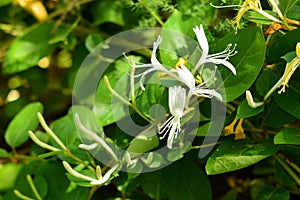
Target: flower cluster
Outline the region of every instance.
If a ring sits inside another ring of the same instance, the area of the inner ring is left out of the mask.
[[[160,71],[180,82],[181,84],[169,88],[169,110],[171,115],[162,126],[159,127],[158,133],[162,135],[162,139],[168,134],[167,147],[171,149],[173,144],[174,139],[176,139],[181,130],[181,119],[186,113],[190,99],[194,95],[199,97],[212,98],[214,97],[222,101],[222,95],[215,90],[209,88],[209,84],[214,77],[197,85],[194,75],[206,63],[221,64],[225,66],[235,75],[236,71],[235,67],[227,60],[238,52],[235,49],[236,45],[228,44],[227,48],[221,52],[213,54],[209,54],[209,45],[202,25],[193,29],[203,53],[192,71],[189,70],[186,66],[186,61],[180,58],[176,66],[176,72],[173,70],[169,70],[160,63],[156,57],[157,50],[162,41],[162,37],[158,37],[157,41],[153,43],[153,49],[151,57],[151,64],[145,64],[133,65],[135,69],[143,68],[147,68],[145,71],[133,77],[141,79],[139,80],[141,89],[144,90],[143,81],[146,75],[155,71]]]

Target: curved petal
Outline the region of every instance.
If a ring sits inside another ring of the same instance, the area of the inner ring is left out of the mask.
[[[186,96],[186,92],[185,89],[179,86],[177,86],[169,88],[169,106],[170,112],[173,116],[181,118],[183,114],[185,103]]]
[[[193,30],[195,33],[200,46],[202,50],[202,54],[200,59],[201,61],[205,59],[207,56],[209,51],[209,47],[207,39],[202,25],[201,23],[200,28],[197,26],[194,28],[193,29]]]
[[[159,35],[157,41],[153,43],[153,49],[151,57],[151,62],[154,68],[159,69],[165,71],[164,69],[165,69],[161,63],[157,60],[156,56],[156,52],[158,47],[162,41],[162,37],[160,36]]]
[[[234,66],[229,62],[224,59],[216,59],[210,58],[212,59],[209,59],[205,62],[209,62],[217,64],[221,64],[225,66],[235,75],[236,75],[236,70]]]
[[[195,87],[195,79],[193,75],[184,65],[181,65],[176,67],[178,73],[179,79],[191,89]]]
[[[194,94],[196,95],[205,97],[210,98],[215,97],[221,101],[222,101],[222,97],[220,93],[216,92],[215,90],[203,88],[197,88],[194,90]]]

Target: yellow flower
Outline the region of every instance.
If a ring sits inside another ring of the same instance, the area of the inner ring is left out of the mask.
[[[298,42],[296,46],[296,56],[291,62],[287,63],[284,73],[281,79],[281,84],[277,87],[281,87],[282,86],[281,90],[277,93],[282,94],[280,93],[285,92],[285,87],[288,87],[288,83],[291,77],[300,64],[300,42]]]
[[[226,136],[233,134],[235,135],[234,141],[235,140],[245,139],[246,137],[245,133],[244,132],[244,128],[243,130],[242,124],[244,119],[240,119],[239,121],[236,119],[238,118],[235,118],[232,123],[224,128],[225,133],[225,137]],[[238,121],[238,122],[239,123],[236,122]],[[237,123],[237,125],[235,124]]]
[[[240,28],[240,21],[242,18],[242,17],[247,11],[252,10],[259,13],[260,14],[274,22],[281,23],[281,21],[276,18],[263,10],[261,6],[260,0],[245,0],[238,12],[238,13],[235,19],[235,23],[236,23],[238,28]]]

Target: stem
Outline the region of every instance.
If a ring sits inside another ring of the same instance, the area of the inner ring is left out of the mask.
[[[290,165],[287,165],[283,159],[278,156],[278,155],[275,154],[273,155],[276,159],[289,174],[295,181],[300,187],[300,179],[297,175],[289,166]]]
[[[144,119],[150,123],[153,122],[145,116],[141,112],[136,106],[135,102],[131,103],[125,99],[121,96],[113,89],[112,88],[110,84],[107,76],[104,76],[104,79],[106,86],[108,89],[112,94],[113,95],[119,99],[124,103],[129,106],[139,115]]]
[[[100,186],[96,186],[96,184],[94,187],[93,185],[89,191],[88,195],[87,200],[91,200],[93,196],[93,195],[97,190],[99,187]]]
[[[28,174],[26,178],[27,178],[27,182],[28,182],[30,187],[34,194],[37,199],[38,200],[42,200],[42,199],[37,190],[30,175]]]
[[[214,145],[222,143],[220,142],[215,142],[217,143],[213,143],[204,145],[194,146],[192,146],[191,149],[197,149],[204,148],[212,146],[216,146]]]
[[[147,7],[146,6],[147,11],[149,11],[152,16],[156,19],[161,26],[165,25],[164,24],[164,23],[158,15],[152,10]]]

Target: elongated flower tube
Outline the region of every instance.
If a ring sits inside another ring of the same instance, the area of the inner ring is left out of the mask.
[[[236,75],[236,70],[234,66],[228,61],[229,57],[233,56],[238,52],[235,49],[236,45],[228,44],[227,48],[221,52],[209,55],[208,53],[209,51],[209,47],[207,39],[202,25],[200,25],[200,27],[197,26],[193,29],[195,33],[200,46],[202,50],[202,54],[198,62],[195,66],[192,72],[193,75],[199,68],[202,64],[207,63],[221,64],[225,66],[235,75]],[[233,48],[230,47],[234,46],[233,47]]]
[[[187,87],[189,87],[191,93],[195,95],[204,97],[209,98],[215,97],[219,99],[220,100],[222,100],[222,96],[219,93],[212,89],[208,89],[206,85],[206,81],[201,84],[196,86],[195,78],[194,77],[190,71],[182,64],[178,65],[180,66],[176,66],[177,71],[180,79]]]
[[[90,181],[91,185],[102,185],[104,184],[108,181],[111,176],[113,172],[115,172],[119,165],[118,164],[116,165],[112,168],[106,172],[104,176],[101,175],[101,171],[99,173],[100,168],[101,167],[97,166],[98,175],[98,179],[93,178],[86,175],[80,173],[76,171],[72,168],[68,162],[64,161],[63,160],[63,165],[66,170],[67,171],[72,175],[78,178],[88,181]]]
[[[172,150],[173,139],[177,138],[178,134],[181,130],[180,121],[183,116],[184,112],[186,96],[186,90],[180,86],[169,87],[169,106],[170,112],[172,116],[160,127],[159,134],[163,134],[164,135],[160,138],[163,139],[168,133],[167,147]]]
[[[159,35],[157,41],[153,43],[153,49],[151,57],[151,63],[149,64],[145,64],[135,65],[133,62],[135,69],[144,68],[150,68],[145,71],[141,73],[134,76],[136,79],[136,77],[140,77],[140,86],[142,90],[146,90],[145,89],[143,85],[143,81],[146,75],[152,72],[157,71],[161,71],[172,77],[176,79],[178,79],[178,78],[175,74],[171,72],[167,69],[157,60],[156,56],[156,52],[158,48],[158,47],[162,41],[162,37],[160,36]]]

